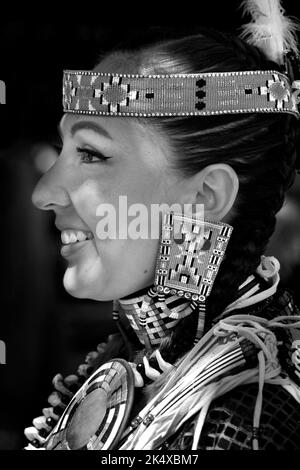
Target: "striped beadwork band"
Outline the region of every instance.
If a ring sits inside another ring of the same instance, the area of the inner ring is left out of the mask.
[[[297,100],[297,92],[286,75],[275,71],[254,71],[164,75],[138,75],[99,73],[87,71],[64,71],[63,82],[63,106],[65,112],[94,115],[151,117],[162,116],[200,116],[226,114],[249,113],[266,113],[270,112],[291,113],[296,116],[300,116]]]

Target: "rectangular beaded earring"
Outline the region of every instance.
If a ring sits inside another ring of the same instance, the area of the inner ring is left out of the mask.
[[[233,228],[229,225],[222,222],[212,222],[169,212],[164,217],[156,267],[155,282],[157,293],[173,294],[190,299],[199,305],[199,317],[196,341],[202,336],[205,313],[205,301],[210,294],[221,263],[225,253]]]

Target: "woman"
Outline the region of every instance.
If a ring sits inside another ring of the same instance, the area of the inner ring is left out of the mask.
[[[65,72],[64,105],[66,113],[61,122],[63,146],[58,161],[40,180],[32,199],[40,209],[55,211],[57,228],[62,231],[62,255],[68,262],[64,280],[65,289],[75,297],[114,301],[114,315],[121,332],[88,356],[78,373],[63,379],[60,374],[54,378],[55,391],[50,398],[50,405],[25,433],[31,442],[28,448],[67,449],[270,449],[300,449],[299,364],[298,342],[293,335],[299,316],[291,295],[279,289],[279,264],[276,259],[262,257],[275,227],[276,215],[283,203],[285,192],[294,181],[296,166],[295,148],[299,114],[280,64],[270,60],[259,48],[226,34],[201,30],[189,36],[179,31],[148,39],[144,45],[127,44],[104,56],[92,73]],[[119,202],[126,195],[130,215],[134,215],[138,203],[149,215],[154,206],[188,208],[184,215],[163,209],[161,240],[137,229],[132,234]],[[113,219],[118,221],[118,237],[107,236],[112,218],[103,219],[103,204]],[[232,99],[236,83],[244,94]],[[204,207],[204,220],[199,219],[198,207]],[[259,71],[254,74],[231,72]]]

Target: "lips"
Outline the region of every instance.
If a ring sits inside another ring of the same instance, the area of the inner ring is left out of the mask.
[[[61,249],[61,255],[66,258],[74,256],[78,251],[89,243],[94,237],[92,232],[88,231],[72,229],[63,229],[61,232],[61,240],[63,245]]]
[[[67,230],[62,230],[61,235],[61,240],[63,244],[64,245],[68,245],[86,241],[86,240],[90,240],[94,238],[92,232],[88,231],[77,230],[69,229],[65,229]]]

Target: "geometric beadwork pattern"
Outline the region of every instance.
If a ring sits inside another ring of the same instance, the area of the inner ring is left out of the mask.
[[[213,401],[208,411],[198,447],[198,451],[205,450],[252,450],[253,415],[257,396],[257,384],[249,384],[238,387]],[[260,426],[259,449],[270,451],[300,451],[300,408],[295,399],[282,386],[265,383]],[[197,420],[194,416],[182,427],[181,432],[169,439],[167,445],[158,450],[171,451],[191,451],[192,443]]]
[[[287,76],[275,71],[254,71],[164,75],[141,75],[98,73],[87,71],[65,71],[63,78],[63,106],[65,112],[70,113],[121,116],[161,116],[208,115],[262,112],[286,112],[291,113],[299,117],[300,115],[291,84]]]
[[[202,432],[198,450],[252,450],[253,415],[257,398],[257,384],[249,384],[240,386],[213,401],[208,412]],[[300,406],[292,395],[281,386],[265,383],[264,387],[262,408],[260,424],[259,450],[300,450]],[[247,314],[263,317],[270,320],[280,315],[299,315],[299,310],[290,292],[279,290],[270,298],[271,302],[267,304],[262,302],[261,312],[257,312],[256,305],[241,309]],[[190,450],[197,420],[193,417],[180,432],[180,434],[170,439],[167,445],[159,450]],[[290,333],[285,330],[284,337],[278,337],[279,341],[283,343],[279,348],[280,363],[284,372],[294,381],[294,377],[290,375],[291,370],[286,368],[286,355],[280,357],[280,348],[291,349],[293,339],[288,339]]]
[[[184,422],[183,415],[185,409],[185,414],[198,412],[191,403],[191,395],[196,394],[200,403],[203,395],[207,395],[207,388],[212,384],[218,384],[225,377],[233,377],[248,369],[240,343],[234,339],[231,342],[230,349],[225,350],[226,346],[220,345],[219,339],[214,339],[209,342],[210,346],[209,351],[200,359],[197,371],[192,374],[188,372],[185,375],[182,390],[176,381],[171,389],[163,396],[158,399],[147,412],[156,418],[161,419],[161,423],[172,423],[166,432],[167,425],[158,427],[150,425],[146,431],[145,428],[137,429],[120,448],[120,450],[138,450],[145,449],[152,450],[158,448],[164,441],[170,433],[169,429],[173,427],[173,434],[178,428],[178,420],[176,423],[176,417],[180,415],[181,423]],[[173,397],[167,401],[166,396]],[[142,411],[139,416],[145,417]],[[142,435],[145,430],[145,439]],[[205,361],[200,362],[204,356]],[[152,426],[152,436],[150,430]]]
[[[172,330],[182,318],[191,314],[197,307],[194,303],[184,298],[179,298],[175,295],[166,296],[165,301],[161,302],[152,298],[151,301],[147,307],[146,316],[146,329],[151,345],[159,345],[162,339],[171,334]],[[120,306],[140,341],[143,345],[143,336],[139,320],[139,313],[143,302],[144,296],[140,296],[133,299],[120,299],[119,302]]]
[[[49,436],[45,445],[46,450],[105,450],[115,448],[125,428],[132,407],[134,390],[134,382],[132,370],[128,363],[121,359],[114,359],[98,368],[77,392],[68,405],[57,424]]]
[[[196,301],[200,301],[204,302],[211,292],[212,286],[218,271],[233,229],[230,225],[217,222],[200,221],[192,218],[170,212],[165,215],[162,228],[162,233],[158,255],[155,278],[155,283],[158,292],[170,293]]]

